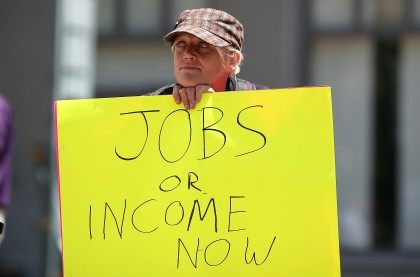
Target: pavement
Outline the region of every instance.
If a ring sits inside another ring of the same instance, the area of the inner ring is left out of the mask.
[[[343,277],[412,277],[420,277],[420,252],[415,252],[381,251],[370,252],[366,253],[348,252],[343,251],[341,254],[341,268]]]

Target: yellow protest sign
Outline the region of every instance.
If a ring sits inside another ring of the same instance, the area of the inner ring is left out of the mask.
[[[245,92],[204,94],[201,102],[195,110],[187,111],[175,104],[171,96],[146,96],[102,99],[56,101],[57,146],[59,169],[64,276],[227,276],[233,274],[240,276],[340,276],[331,97],[330,89],[326,87]]]

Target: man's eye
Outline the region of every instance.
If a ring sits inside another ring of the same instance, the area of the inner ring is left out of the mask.
[[[175,46],[178,48],[182,48],[185,47],[185,43],[181,41],[177,42],[176,42]]]
[[[201,48],[209,48],[209,47],[208,43],[202,42],[199,44],[200,49]]]

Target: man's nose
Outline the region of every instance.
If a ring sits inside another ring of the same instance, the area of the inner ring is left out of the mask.
[[[195,54],[195,50],[193,46],[188,45],[185,52],[183,57],[185,58],[183,59],[187,59],[191,60],[196,58]]]

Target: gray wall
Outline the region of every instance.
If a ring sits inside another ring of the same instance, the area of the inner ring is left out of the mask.
[[[1,1],[0,12],[0,90],[9,100],[14,110],[16,130],[16,140],[14,160],[13,189],[12,203],[9,209],[6,239],[0,250],[0,275],[5,274],[6,266],[9,273],[15,268],[26,276],[42,276],[45,262],[44,252],[47,228],[48,190],[48,170],[47,166],[50,135],[52,108],[53,45],[54,23],[54,1],[46,0],[33,1],[11,0]]]
[[[282,26],[280,13],[282,10],[283,1],[273,0],[268,0],[263,3],[251,1],[242,1],[238,4],[239,1],[230,1],[214,0],[214,6],[230,13],[243,23],[245,31],[244,46],[244,62],[239,77],[245,79],[249,79],[249,81],[265,85],[273,88],[280,87],[282,83],[281,78],[281,48],[282,50],[280,31]]]
[[[420,99],[420,82],[419,78],[420,74],[420,35],[406,35],[402,41],[402,48],[400,68],[400,81],[401,99],[399,103],[399,118],[400,130],[399,128],[400,142],[399,146],[400,154],[399,180],[400,186],[398,191],[400,200],[399,215],[399,242],[398,246],[402,249],[411,250],[416,250],[420,249],[420,203],[419,199],[420,195],[420,150],[419,146],[420,138],[420,113],[419,109]],[[420,0],[418,5],[420,10]]]
[[[335,148],[340,234],[340,247],[362,250],[369,249],[372,245],[372,229],[373,215],[371,175],[372,169],[372,149],[373,121],[372,117],[373,73],[373,49],[371,39],[365,36],[346,36],[338,39],[333,37],[316,39],[312,40],[311,63],[311,84],[316,85],[330,85],[332,89],[334,120]]]

